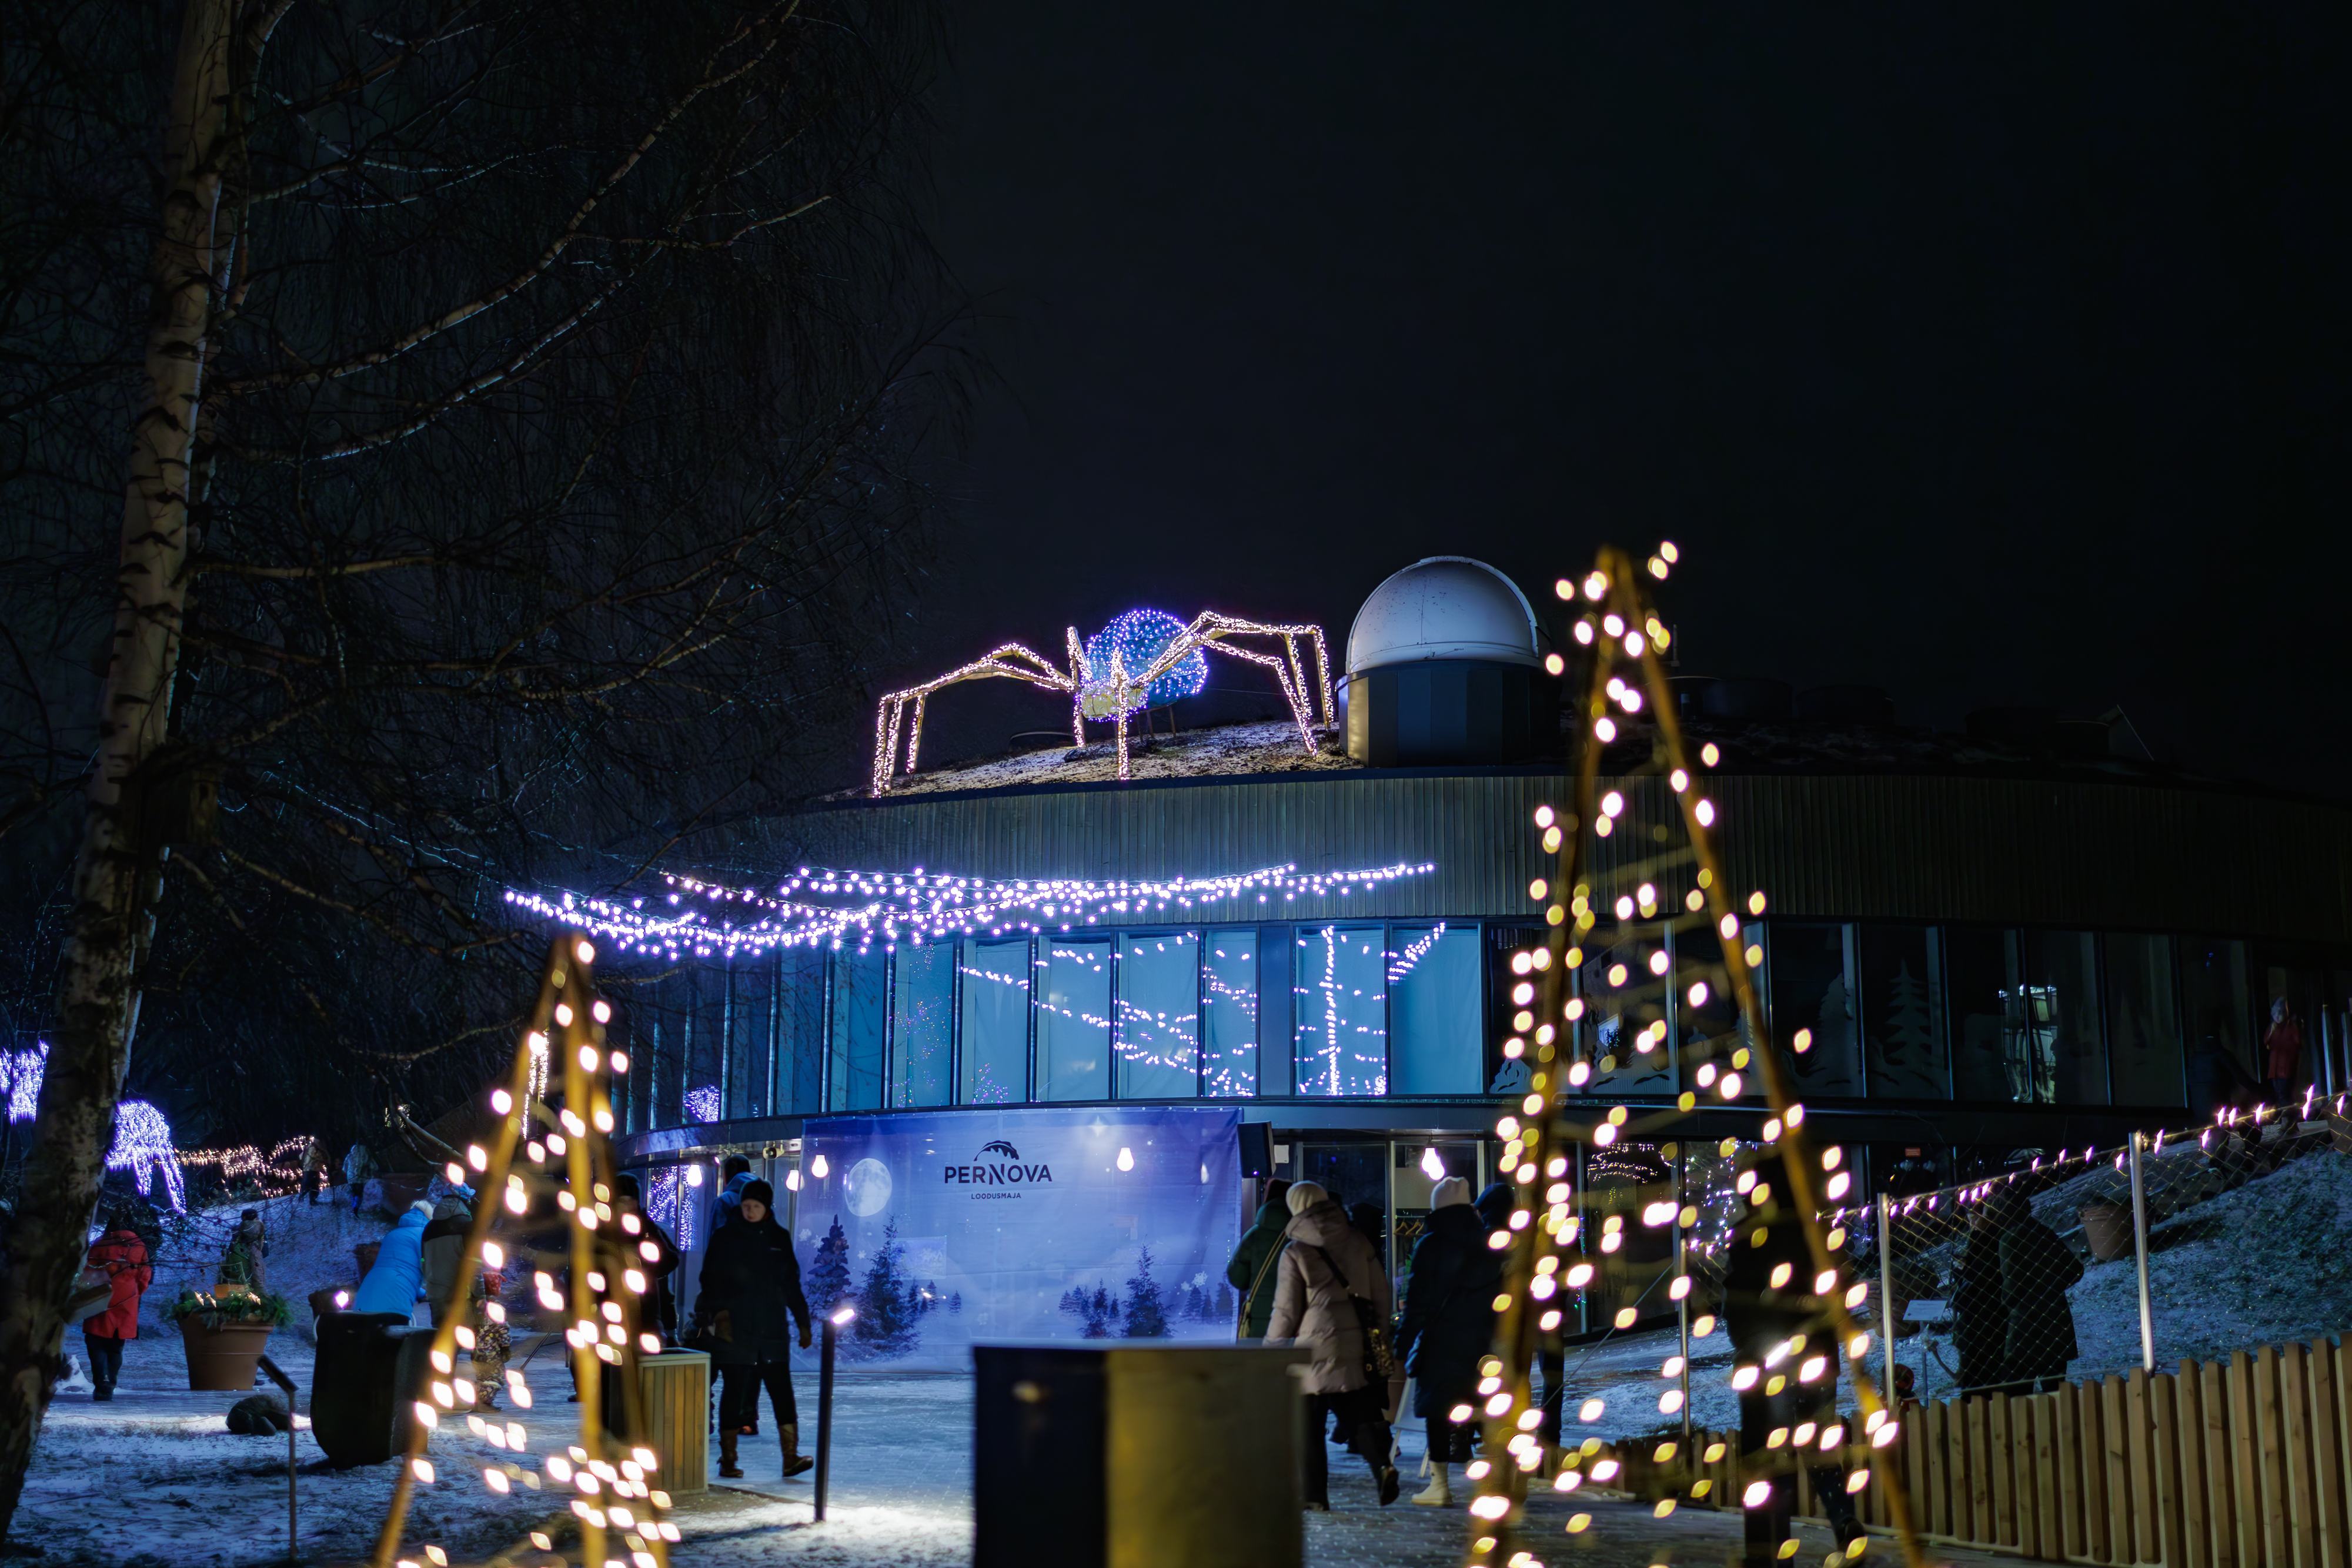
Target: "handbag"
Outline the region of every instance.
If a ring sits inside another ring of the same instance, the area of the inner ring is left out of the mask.
[[[1347,1291],[1363,1337],[1364,1346],[1362,1369],[1370,1385],[1386,1385],[1398,1368],[1389,1325],[1384,1322],[1373,1301],[1354,1292],[1345,1273],[1324,1248],[1318,1246],[1314,1248]]]
[[[112,1279],[110,1271],[101,1266],[87,1265],[80,1272],[74,1290],[68,1298],[65,1317],[68,1326],[78,1325],[97,1315],[107,1308],[112,1298]]]

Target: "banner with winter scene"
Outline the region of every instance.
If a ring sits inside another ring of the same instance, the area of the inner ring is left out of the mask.
[[[968,1368],[973,1342],[1108,1337],[1229,1339],[1237,1303],[1223,1272],[1242,1229],[1237,1109],[1030,1109],[813,1119],[805,1126],[794,1229],[812,1308],[847,1301],[857,1312],[840,1342],[845,1358],[910,1368]]]

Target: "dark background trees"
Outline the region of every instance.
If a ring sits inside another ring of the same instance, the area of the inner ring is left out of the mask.
[[[177,756],[219,789],[215,829],[170,844],[126,1092],[166,1105],[185,1142],[377,1134],[388,1100],[433,1110],[479,1082],[539,955],[515,949],[497,899],[509,883],[603,886],[797,794],[861,718],[867,666],[903,617],[929,535],[934,455],[960,384],[941,274],[910,215],[940,30],[926,7],[897,5],[272,4],[232,6],[239,52],[219,172],[227,255],[214,283],[189,502],[190,568],[169,735]],[[0,1001],[14,1044],[48,1036],[114,588],[120,498],[149,319],[165,118],[184,6],[154,4],[12,5],[0,213]]]

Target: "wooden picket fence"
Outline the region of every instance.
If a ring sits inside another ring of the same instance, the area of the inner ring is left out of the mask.
[[[2166,1568],[2352,1568],[2352,1360],[2341,1342],[2326,1339],[2235,1354],[2228,1363],[2180,1362],[2178,1372],[2150,1375],[2141,1371],[2034,1396],[1993,1396],[1915,1406],[1904,1414],[1902,1440],[1874,1455],[1871,1483],[1854,1500],[1865,1524],[1891,1525],[1886,1488],[1906,1486],[1914,1526],[1932,1541],[2011,1552],[2028,1558],[2099,1564],[2162,1564]],[[1701,1432],[1694,1455],[1614,1446],[1622,1471],[1614,1484],[1649,1498],[1675,1495],[1699,1506],[1738,1508],[1737,1434]],[[1821,1518],[1808,1476],[1799,1473],[1798,1513]],[[1694,1500],[1693,1480],[1708,1483]]]

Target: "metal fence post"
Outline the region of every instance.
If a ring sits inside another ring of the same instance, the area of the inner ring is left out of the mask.
[[[1895,1391],[1895,1339],[1892,1282],[1893,1221],[1890,1197],[1883,1192],[1877,1196],[1878,1245],[1880,1262],[1879,1290],[1884,1345],[1882,1398],[1891,1416],[1898,1413]]]
[[[2139,1322],[2144,1370],[2152,1375],[2156,1366],[2148,1269],[2148,1232],[2143,1155],[2146,1144],[2145,1133],[2135,1129],[2130,1135],[2128,1160],[2132,1203]]]

